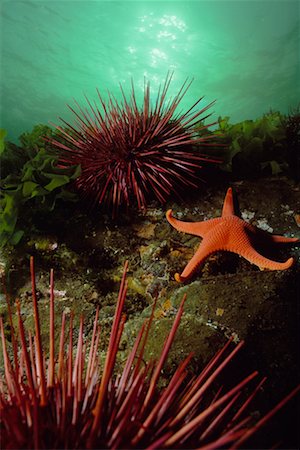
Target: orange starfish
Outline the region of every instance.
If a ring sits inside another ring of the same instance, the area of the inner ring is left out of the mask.
[[[176,281],[183,282],[190,278],[196,270],[210,254],[219,251],[229,251],[237,254],[263,269],[278,270],[283,270],[291,267],[294,261],[292,257],[285,262],[277,262],[269,259],[263,256],[253,247],[253,243],[260,240],[265,242],[268,240],[272,243],[288,243],[300,241],[298,238],[290,238],[278,235],[271,235],[246,222],[235,214],[232,191],[229,187],[225,198],[221,217],[201,222],[190,223],[175,219],[172,215],[172,210],[168,210],[166,214],[167,219],[172,226],[179,231],[198,236],[203,239],[198,249],[181,274],[176,273],[175,276]]]

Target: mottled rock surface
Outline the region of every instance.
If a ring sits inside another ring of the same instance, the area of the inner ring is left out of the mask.
[[[31,304],[28,260],[31,253],[35,255],[39,301],[42,319],[42,331],[47,348],[49,272],[52,266],[55,271],[57,327],[60,321],[59,313],[74,311],[76,324],[81,313],[85,316],[85,335],[90,334],[96,305],[100,305],[100,319],[103,331],[102,350],[106,348],[124,262],[129,259],[128,292],[125,310],[127,320],[120,350],[125,352],[131,347],[137,332],[145,319],[149,317],[153,301],[158,295],[158,303],[146,353],[147,358],[155,356],[160,350],[183,295],[187,295],[184,313],[165,372],[167,376],[188,353],[194,352],[191,370],[197,372],[231,335],[235,341],[246,340],[245,349],[233,374],[226,374],[230,377],[257,369],[269,378],[262,401],[266,410],[294,387],[299,379],[299,289],[300,245],[282,245],[267,256],[283,261],[292,255],[298,260],[288,271],[262,271],[237,255],[221,252],[212,255],[185,286],[174,281],[174,273],[181,271],[200,243],[200,238],[174,231],[165,218],[165,211],[171,207],[178,218],[193,222],[220,216],[227,185],[211,187],[207,185],[197,192],[192,192],[187,200],[176,203],[170,202],[163,207],[154,204],[145,212],[128,212],[114,221],[106,214],[93,212],[87,215],[77,208],[68,220],[63,213],[47,225],[44,236],[34,236],[16,253],[5,256],[10,266],[9,277],[12,296],[20,298],[22,312],[28,326],[34,326]],[[244,219],[270,232],[300,237],[300,230],[297,218],[300,212],[300,188],[287,178],[273,178],[231,183],[238,196],[240,212]],[[295,416],[295,405],[292,405],[282,420],[292,423]],[[284,437],[286,448],[294,441],[288,426]],[[49,240],[50,245],[38,246],[38,239]],[[6,318],[6,306],[2,301],[1,310]]]

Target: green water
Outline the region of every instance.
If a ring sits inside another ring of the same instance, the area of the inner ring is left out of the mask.
[[[96,97],[95,90],[97,86],[104,95],[107,89],[120,98],[119,81],[127,93],[130,88],[130,78],[134,79],[138,97],[141,98],[145,75],[151,83],[154,97],[168,70],[174,71],[173,83],[170,88],[170,95],[174,95],[187,76],[195,79],[181,106],[187,107],[204,94],[203,105],[216,99],[213,118],[228,114],[235,121],[258,117],[271,108],[285,113],[300,101],[300,56],[299,1],[150,1],[27,1],[1,1],[1,126],[7,129],[9,139],[13,140],[37,123],[58,122],[59,115],[69,120],[71,116],[66,106],[74,98],[81,102],[85,93],[92,99]]]

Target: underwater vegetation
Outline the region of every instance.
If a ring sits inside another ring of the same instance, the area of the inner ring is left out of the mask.
[[[288,158],[287,158],[291,171],[293,177],[296,181],[300,181],[300,150],[299,152],[300,144],[300,105],[288,114],[284,121],[286,132],[286,137],[287,143],[289,150]]]
[[[4,143],[5,132],[2,133],[2,140],[0,148],[1,158],[1,178],[0,217],[1,221],[0,238],[0,247],[7,245],[17,245],[24,235],[24,226],[26,222],[26,210],[30,210],[31,216],[35,209],[52,212],[58,200],[71,201],[76,198],[75,194],[65,187],[78,177],[80,173],[80,166],[64,168],[58,166],[55,155],[49,151],[45,142],[44,136],[52,134],[52,130],[48,126],[39,125],[33,128],[32,133],[25,133],[20,136],[21,147],[8,143]],[[18,220],[21,216],[22,222]]]
[[[100,107],[94,105],[86,98],[88,108],[84,109],[76,102],[78,112],[69,106],[76,119],[74,127],[61,118],[66,128],[56,127],[66,142],[62,142],[53,138],[48,141],[59,150],[59,164],[65,167],[81,165],[81,174],[76,180],[76,186],[83,197],[90,199],[94,205],[107,204],[114,217],[122,206],[137,205],[139,209],[146,207],[149,200],[155,199],[164,204],[171,194],[176,195],[185,187],[197,187],[199,183],[199,171],[204,163],[215,163],[219,161],[210,157],[205,147],[213,146],[214,133],[206,134],[205,130],[212,124],[202,126],[202,136],[196,135],[195,122],[204,121],[210,114],[203,116],[213,103],[197,111],[195,109],[203,98],[198,99],[187,111],[178,113],[177,110],[191,83],[186,80],[174,98],[167,100],[167,93],[173,76],[168,74],[163,86],[159,91],[155,100],[150,98],[150,83],[144,84],[144,95],[142,108],[138,108],[134,84],[132,83],[130,98],[128,99],[120,85],[123,101],[119,103],[110,92],[107,103],[97,89]]]
[[[226,149],[223,154],[224,158],[222,169],[231,173],[236,178],[241,179],[254,178],[265,175],[275,175],[281,173],[289,173],[295,180],[299,179],[300,174],[299,157],[296,150],[299,146],[300,126],[299,111],[295,110],[288,115],[284,115],[277,111],[271,111],[254,120],[246,120],[236,123],[230,123],[230,116],[219,117],[218,122],[218,127],[214,133],[221,136],[222,142],[226,145]]]
[[[60,330],[55,330],[54,273],[50,272],[49,337],[49,356],[43,351],[37,296],[34,263],[32,256],[30,262],[35,331],[35,336],[25,330],[22,318],[20,302],[17,302],[18,329],[14,329],[10,302],[7,297],[10,328],[9,343],[6,337],[7,331],[1,317],[0,322],[4,367],[4,379],[0,386],[2,441],[2,448],[44,449],[81,448],[197,448],[201,449],[244,448],[255,434],[300,390],[298,386],[268,413],[257,420],[249,412],[249,405],[260,392],[266,378],[254,381],[259,373],[254,371],[231,387],[222,388],[222,375],[227,368],[234,371],[233,360],[244,345],[243,341],[232,348],[231,339],[216,354],[198,376],[192,376],[187,369],[193,354],[188,355],[179,365],[164,388],[160,384],[162,371],[181,320],[185,300],[184,296],[178,309],[169,333],[156,360],[145,362],[143,356],[150,328],[154,318],[155,302],[149,319],[145,321],[125,362],[122,370],[118,370],[118,351],[126,319],[122,313],[127,291],[126,271],[127,263],[125,264],[107,350],[103,364],[98,349],[101,334],[98,322],[99,308],[96,312],[91,340],[84,339],[84,322],[81,316],[79,329],[73,329],[73,315],[62,314]]]
[[[65,168],[58,161],[57,148],[53,148],[51,141],[57,141],[57,146],[68,147],[67,155],[71,147],[72,135],[78,141],[81,131],[76,132],[70,128],[54,130],[45,125],[36,125],[30,133],[23,133],[19,138],[21,145],[16,145],[6,140],[6,130],[0,130],[1,181],[0,186],[0,220],[2,225],[0,232],[0,247],[17,245],[24,236],[37,225],[33,221],[34,212],[38,215],[55,213],[56,204],[63,202],[80,201],[74,185],[82,173],[82,160]],[[220,178],[222,173],[229,173],[233,179],[248,179],[271,174],[276,175],[280,173],[286,174],[296,180],[300,180],[300,155],[299,151],[300,139],[300,111],[297,109],[286,116],[278,112],[270,112],[255,120],[248,120],[235,124],[231,124],[228,117],[219,117],[217,128],[213,133],[198,116],[194,125],[195,136],[190,126],[187,139],[200,140],[199,145],[205,144],[207,136],[210,135],[213,143],[216,136],[223,145],[217,150],[216,143],[209,149],[216,154],[221,150],[223,163],[210,165],[216,172],[216,178]],[[195,166],[191,165],[189,169],[186,161],[184,177],[181,167],[181,161],[177,161],[180,176],[174,186],[181,184],[181,191],[184,197],[185,181],[198,183],[209,166],[203,167],[197,175],[199,179],[195,180]],[[167,190],[161,193],[160,202],[167,199],[168,183],[164,185],[162,179],[166,179],[165,174],[169,163],[167,160],[157,180]],[[148,155],[147,151],[142,160],[146,161],[147,173],[154,177],[145,184],[149,187],[156,180],[153,172],[155,163],[151,170],[147,165],[154,155]],[[113,215],[112,209],[118,207],[118,194],[128,192],[129,184],[124,191],[116,189],[115,206],[108,204],[108,212]],[[103,174],[102,181],[106,178],[107,194],[114,181],[109,173]],[[183,130],[175,127],[174,122],[168,131],[177,139]],[[86,133],[90,133],[88,123],[83,115],[79,123]],[[196,163],[197,167],[206,162],[200,158]],[[150,101],[146,90],[144,102]],[[92,185],[91,180],[87,180],[87,190]],[[161,132],[169,127],[165,124],[159,134],[161,140]],[[74,146],[72,153],[75,159],[77,152]],[[193,145],[193,158],[196,154],[196,146]],[[176,178],[176,173],[171,172],[170,176]],[[118,106],[113,103],[109,110]],[[178,102],[184,93],[180,97],[174,100]],[[150,194],[146,201],[150,201]],[[117,111],[120,115],[123,110]],[[121,120],[121,126],[125,126]]]

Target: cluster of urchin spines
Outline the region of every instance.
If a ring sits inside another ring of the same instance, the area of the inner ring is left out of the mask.
[[[243,341],[230,351],[230,341],[217,353],[198,376],[190,378],[187,367],[192,355],[181,362],[163,391],[158,388],[159,379],[182,316],[185,298],[183,298],[157,361],[144,362],[143,355],[149,331],[154,315],[154,305],[149,320],[144,323],[128,356],[121,373],[115,373],[115,364],[125,321],[122,311],[126,297],[127,287],[126,277],[127,263],[125,265],[104,365],[100,368],[98,349],[100,334],[98,321],[99,308],[96,312],[91,340],[84,340],[83,321],[81,316],[76,346],[74,342],[73,315],[70,316],[69,330],[67,332],[66,313],[62,315],[58,353],[55,348],[54,291],[53,270],[50,275],[50,289],[49,356],[47,360],[42,345],[39,314],[36,293],[34,263],[31,257],[31,276],[35,331],[35,337],[26,332],[21,315],[20,303],[17,301],[18,331],[13,326],[10,304],[8,308],[13,358],[9,357],[2,318],[0,322],[4,367],[4,382],[0,385],[2,441],[3,448],[155,448],[239,448],[297,392],[299,386],[257,423],[253,425],[250,415],[245,414],[249,404],[258,392],[265,379],[260,382],[245,395],[244,389],[257,375],[256,370],[225,393],[220,391],[212,396],[214,382],[243,346]]]
[[[164,204],[171,195],[177,195],[186,187],[196,188],[201,180],[198,173],[204,163],[216,163],[221,161],[208,155],[206,148],[216,144],[214,135],[210,133],[198,135],[194,126],[211,115],[205,113],[215,102],[209,104],[197,111],[195,109],[204,97],[199,98],[186,112],[176,112],[191,83],[187,79],[172,100],[165,101],[173,74],[168,74],[162,89],[159,89],[154,105],[151,104],[149,83],[144,85],[144,98],[142,108],[138,107],[133,82],[129,101],[121,87],[123,102],[119,102],[110,94],[106,103],[97,89],[100,106],[94,105],[86,98],[88,107],[84,109],[76,102],[78,111],[69,106],[76,119],[74,126],[60,118],[65,127],[56,126],[63,139],[50,139],[51,145],[58,150],[60,164],[64,166],[81,165],[81,174],[76,181],[76,185],[81,195],[88,198],[96,205],[106,204],[112,211],[113,215],[117,214],[122,205],[128,206],[136,204],[139,209],[145,208],[150,200],[155,199]],[[213,123],[202,126],[202,131],[210,127]]]

